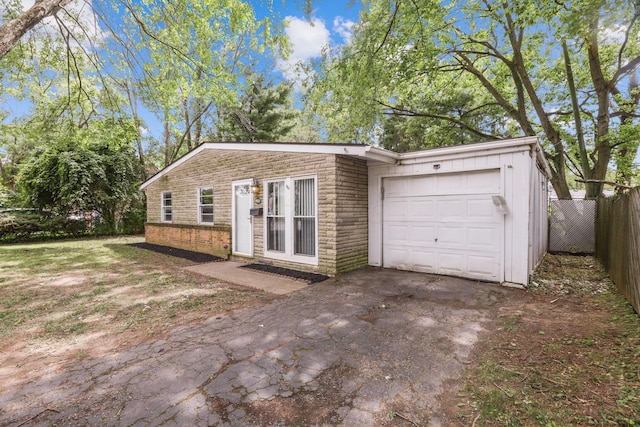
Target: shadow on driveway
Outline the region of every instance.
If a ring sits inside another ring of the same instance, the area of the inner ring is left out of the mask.
[[[323,425],[365,426],[392,425],[390,414],[397,413],[411,420],[405,425],[447,425],[438,415],[436,399],[445,380],[459,378],[464,371],[470,351],[497,313],[500,303],[520,291],[468,280],[423,274],[371,268],[365,268],[300,290],[285,298],[229,315],[213,317],[201,324],[179,327],[162,339],[138,345],[105,358],[83,360],[72,366],[62,367],[54,377],[27,379],[23,384],[0,396],[0,425],[17,425],[31,419],[26,425],[188,425],[192,426]]]

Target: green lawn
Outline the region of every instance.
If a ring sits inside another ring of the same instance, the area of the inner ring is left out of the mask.
[[[48,340],[69,342],[80,339],[96,339],[134,332],[138,339],[157,335],[176,325],[201,319],[270,297],[264,293],[236,287],[185,271],[181,267],[192,265],[189,261],[133,247],[127,244],[142,241],[141,237],[122,237],[0,246],[0,351],[9,346],[27,346]]]
[[[592,257],[548,255],[533,277],[540,287],[517,297],[515,302],[503,304],[497,324],[474,351],[473,361],[466,373],[464,381],[443,400],[455,408],[448,412],[464,426],[640,426],[640,319],[623,297],[617,294],[606,273]]]

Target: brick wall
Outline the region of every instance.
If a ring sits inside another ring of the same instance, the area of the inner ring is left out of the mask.
[[[318,272],[331,275],[367,265],[367,177],[366,164],[363,160],[329,154],[239,151],[204,150],[147,187],[147,218],[148,226],[147,239],[162,239],[165,243],[177,238],[178,244],[198,246],[193,239],[184,236],[189,225],[200,231],[213,226],[198,225],[197,202],[199,187],[214,185],[214,228],[221,226],[230,231],[232,224],[232,181],[256,178],[265,191],[262,180],[311,175],[316,175],[318,188],[318,265],[312,265],[272,259],[264,256],[264,216],[254,217],[253,226],[253,239],[254,257],[255,261],[301,270]],[[179,224],[180,233],[170,227],[154,227],[160,223],[161,191],[172,191],[173,224]],[[158,236],[164,233],[169,237]]]
[[[163,224],[157,224],[147,223],[145,226],[145,239],[147,243],[155,244],[211,254],[225,259],[229,257],[231,245],[231,227],[227,226],[199,226],[195,225]]]

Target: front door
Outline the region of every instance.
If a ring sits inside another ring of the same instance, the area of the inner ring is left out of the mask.
[[[241,255],[252,256],[252,218],[250,215],[250,210],[252,206],[251,180],[246,181],[238,181],[233,183],[233,204],[232,208],[233,216],[233,253]]]

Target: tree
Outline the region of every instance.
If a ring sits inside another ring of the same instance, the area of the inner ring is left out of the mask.
[[[478,140],[528,135],[540,135],[552,170],[551,182],[560,198],[570,198],[567,170],[587,181],[587,197],[599,196],[610,162],[616,161],[620,179],[624,181],[630,162],[636,155],[640,134],[638,104],[640,100],[637,75],[640,58],[639,22],[640,4],[627,0],[582,0],[576,1],[518,0],[486,0],[449,3],[437,1],[373,0],[364,2],[365,8],[351,44],[327,54],[308,98],[310,105],[325,117],[329,138],[359,140],[375,137],[384,126],[385,117],[395,116],[424,122],[425,129],[438,128],[437,134],[446,142],[464,142],[471,136]],[[390,129],[397,129],[399,120]]]
[[[135,132],[131,124],[119,123],[109,120],[93,124],[92,129],[80,130],[37,152],[29,163],[23,166],[18,185],[28,201],[29,206],[41,209],[49,209],[63,215],[86,211],[96,211],[100,213],[107,232],[115,234],[118,221],[139,199],[137,186],[140,174],[135,154],[129,143]]]
[[[26,11],[16,14],[6,21],[0,27],[0,59],[10,52],[18,41],[31,29],[39,23],[45,18],[53,15],[73,0],[35,0],[34,5]]]
[[[295,126],[294,120],[298,114],[292,107],[291,96],[292,88],[290,84],[282,82],[277,85],[271,82],[265,82],[263,75],[252,73],[246,78],[249,82],[245,93],[240,96],[240,107],[229,108],[222,110],[217,132],[219,140],[226,141],[251,142],[272,142],[283,141]]]
[[[254,55],[279,43],[279,34],[271,34],[271,25],[268,19],[258,21],[250,4],[241,0],[208,0],[197,2],[179,0],[168,3],[162,1],[150,0],[140,4],[130,4],[117,16],[124,21],[107,23],[118,36],[118,41],[111,46],[120,59],[122,75],[119,79],[122,86],[131,86],[137,97],[163,124],[163,135],[164,165],[169,164],[178,157],[201,143],[205,132],[211,132],[214,126],[212,118],[218,110],[233,106],[242,85],[238,75],[243,63],[251,61]],[[131,28],[141,29],[132,32]],[[120,26],[122,31],[114,30]]]

